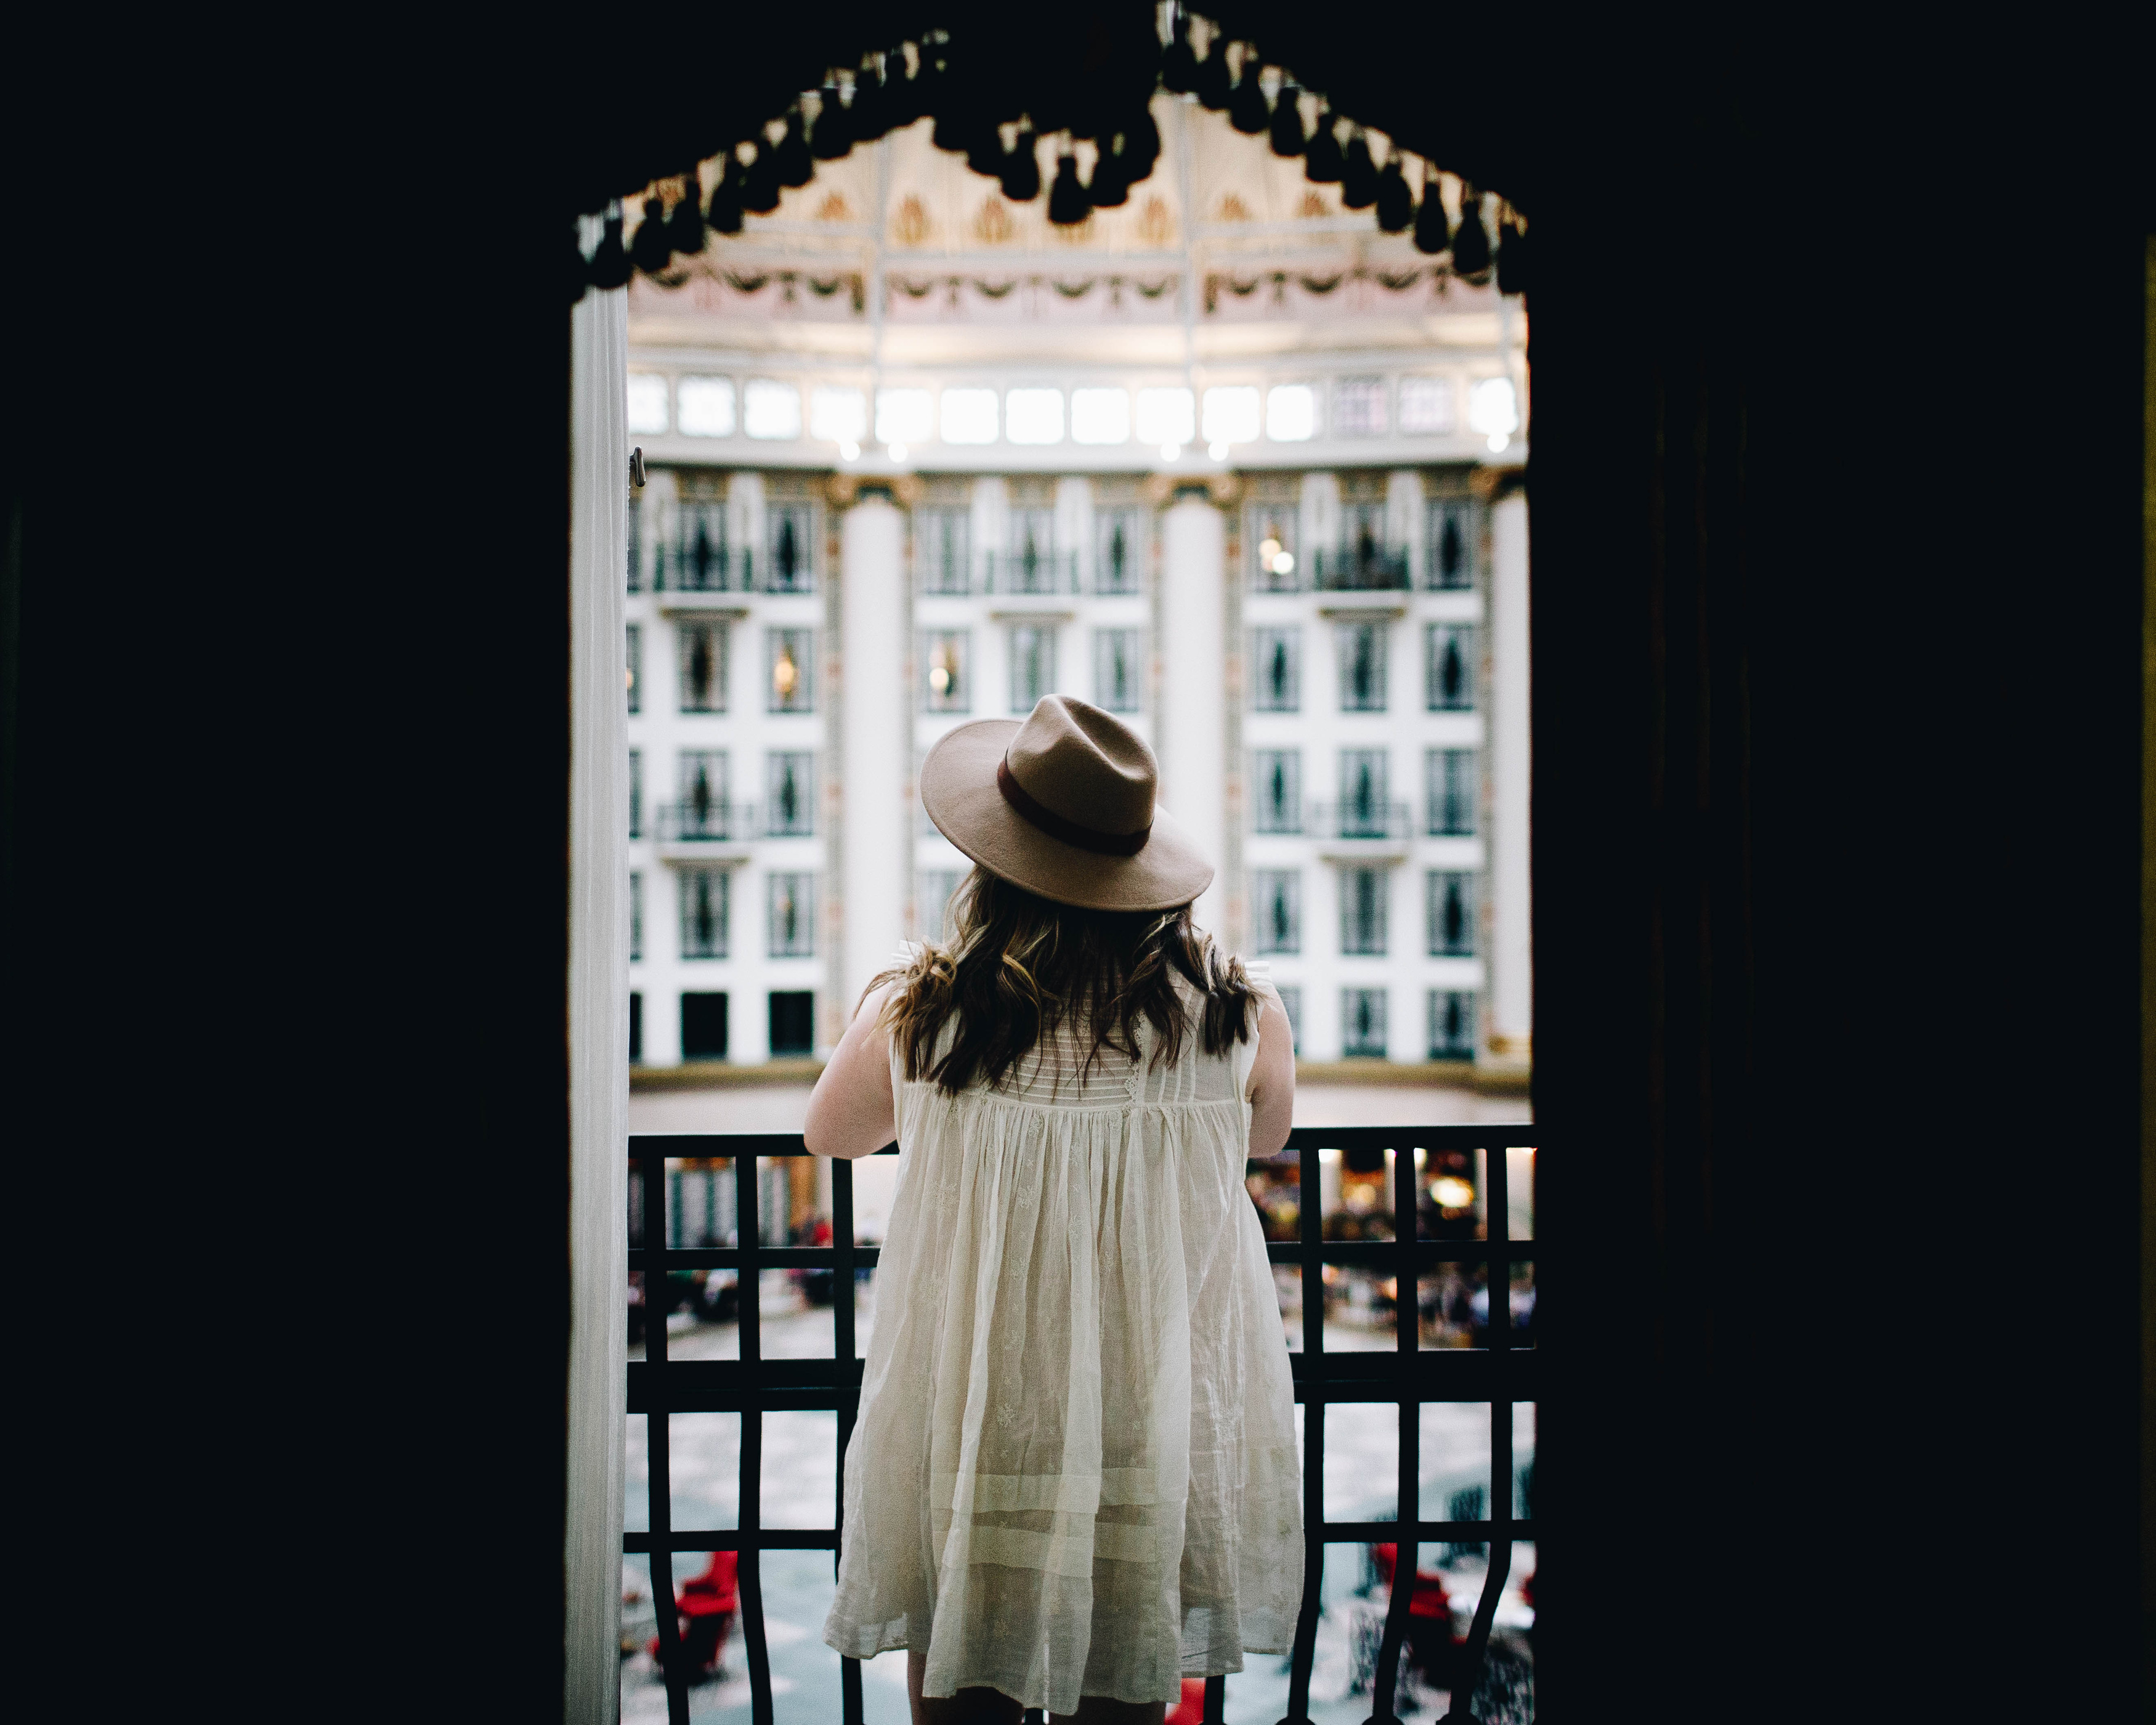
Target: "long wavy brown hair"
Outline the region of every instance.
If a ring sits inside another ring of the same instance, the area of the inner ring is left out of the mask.
[[[982,1080],[994,1087],[1044,1039],[1069,1020],[1091,1031],[1086,1070],[1106,1051],[1138,1059],[1137,1029],[1141,1018],[1154,1030],[1153,1065],[1176,1060],[1194,1027],[1204,1053],[1216,1056],[1249,1038],[1255,991],[1239,957],[1221,956],[1209,937],[1193,925],[1188,905],[1165,911],[1110,911],[1070,907],[1029,893],[976,866],[953,896],[953,937],[947,944],[926,943],[909,963],[880,974],[869,989],[897,982],[883,1009],[885,1022],[902,1054],[908,1079],[927,1078],[952,1095]],[[1194,1015],[1177,989],[1178,976],[1196,990],[1203,1007]],[[940,1059],[934,1054],[946,1023],[956,1017],[957,1034]]]

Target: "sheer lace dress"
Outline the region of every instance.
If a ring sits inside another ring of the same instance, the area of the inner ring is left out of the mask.
[[[903,1163],[880,1267],[860,1416],[845,1463],[844,1553],[826,1642],[855,1658],[904,1646],[925,1652],[927,1694],[981,1685],[1057,1713],[1074,1711],[1082,1693],[1137,1702],[1177,1700],[1181,1677],[1239,1671],[1244,1652],[1286,1650],[1302,1592],[1299,1474],[1289,1369],[1273,1280],[1245,1176],[1250,1110],[1244,1093],[1257,1045],[1255,1010],[1250,1040],[1214,1058],[1199,1050],[1195,1015],[1179,1061],[1151,1067],[1149,1032],[1136,1063],[1110,1053],[1084,1071],[1082,1034],[1065,1034],[996,1091],[978,1086],[955,1097],[892,1070]]]

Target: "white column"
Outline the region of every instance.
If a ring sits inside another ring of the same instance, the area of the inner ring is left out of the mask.
[[[1389,550],[1405,552],[1408,560],[1409,587],[1416,585],[1424,565],[1424,542],[1426,512],[1424,488],[1419,473],[1410,470],[1397,470],[1389,474],[1386,511],[1386,543]]]
[[[903,668],[907,661],[902,563],[903,517],[890,501],[871,495],[847,510],[842,526],[842,614],[844,825],[839,1018],[849,1022],[855,1003],[871,977],[886,967],[904,934],[905,855],[909,842],[904,788],[910,776]]]
[[[625,426],[626,294],[588,292],[572,314],[572,364],[571,592],[572,662],[571,887],[567,975],[570,1048],[572,1305],[567,1414],[564,1719],[571,1725],[600,1725],[618,1717],[625,1364],[625,1161],[628,1082],[627,739],[622,662],[629,446]]]
[[[1162,765],[1162,802],[1217,867],[1222,858],[1225,832],[1224,704],[1225,697],[1224,522],[1218,506],[1187,495],[1168,509],[1163,525],[1161,655],[1163,668],[1157,749]],[[1224,905],[1218,876],[1214,886],[1198,900],[1194,916],[1202,927],[1215,929]]]
[[[1532,1059],[1532,993],[1529,808],[1530,765],[1527,510],[1525,496],[1516,491],[1492,506],[1489,611],[1490,666],[1487,701],[1489,762],[1488,987],[1482,1017],[1485,1057],[1493,1065],[1525,1067]]]

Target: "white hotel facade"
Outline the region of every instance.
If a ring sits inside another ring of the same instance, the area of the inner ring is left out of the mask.
[[[1020,716],[1055,691],[1118,711],[1161,758],[1163,801],[1220,863],[1197,918],[1235,950],[1266,962],[1290,1004],[1305,1062],[1445,1063],[1510,1080],[1526,1069],[1532,1040],[1527,885],[1527,544],[1522,461],[1522,321],[1494,291],[1450,282],[1404,309],[1373,285],[1357,308],[1301,299],[1209,324],[1244,295],[1253,245],[1312,277],[1313,247],[1382,277],[1342,218],[1194,222],[1225,178],[1245,213],[1266,187],[1233,133],[1206,149],[1208,116],[1178,111],[1163,126],[1178,166],[1167,211],[1144,209],[1154,256],[1117,252],[1114,235],[1015,237],[1016,255],[966,253],[956,208],[984,187],[957,167],[900,210],[893,183],[938,167],[899,137],[835,167],[865,177],[851,206],[828,167],[796,198],[867,219],[845,223],[783,208],[692,281],[632,289],[630,421],[649,477],[632,495],[628,597],[634,1062],[649,1069],[711,1060],[752,1066],[823,1054],[901,940],[937,933],[966,861],[922,816],[916,768],[941,735],[976,717]],[[1074,322],[1074,300],[1123,299],[1132,315]],[[1029,297],[1008,320],[961,315],[962,284],[996,315]],[[851,314],[835,264],[857,258]]]

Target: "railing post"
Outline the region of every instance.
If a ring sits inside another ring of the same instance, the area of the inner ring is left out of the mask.
[[[1486,1574],[1466,1645],[1460,1651],[1458,1675],[1445,1719],[1459,1725],[1474,1725],[1470,1707],[1481,1675],[1495,1611],[1509,1574],[1512,1551],[1512,1406],[1509,1387],[1510,1358],[1509,1295],[1511,1275],[1507,1149],[1502,1141],[1486,1149],[1485,1209],[1489,1318],[1486,1332],[1491,1371],[1491,1464],[1489,1512],[1491,1534]]]
[[[646,1363],[650,1389],[646,1413],[649,1519],[651,1541],[650,1568],[660,1656],[667,1694],[670,1725],[688,1725],[687,1673],[680,1654],[679,1617],[671,1564],[670,1463],[666,1327],[670,1249],[666,1158],[662,1148],[641,1158]]]
[[[837,1402],[837,1457],[834,1512],[834,1575],[843,1552],[844,1535],[844,1482],[847,1451],[858,1412],[859,1373],[855,1358],[855,1227],[850,1161],[839,1158],[832,1163],[834,1351]],[[841,1656],[842,1725],[863,1725],[865,1712],[860,1661]]]
[[[737,1579],[743,1641],[750,1669],[752,1725],[773,1725],[773,1705],[760,1574],[762,1394],[752,1383],[742,1409],[738,1525],[741,1541]],[[744,1367],[752,1366],[760,1358],[760,1222],[758,1205],[758,1158],[752,1153],[736,1157],[737,1235],[740,1257],[737,1311],[739,1357]]]
[[[1393,1582],[1374,1681],[1371,1725],[1399,1725],[1394,1706],[1400,1658],[1408,1629],[1419,1564],[1419,1396],[1416,1377],[1419,1343],[1418,1301],[1417,1194],[1413,1147],[1402,1142],[1393,1147],[1398,1439],[1397,1471],[1398,1507]]]
[[[1324,1304],[1321,1153],[1314,1143],[1305,1143],[1299,1149],[1299,1226],[1304,1368],[1303,1514],[1305,1547],[1304,1589],[1291,1651],[1287,1713],[1279,1725],[1309,1725],[1309,1694],[1314,1658],[1316,1631],[1322,1605],[1325,1551],[1323,1487],[1326,1407],[1322,1373]]]

